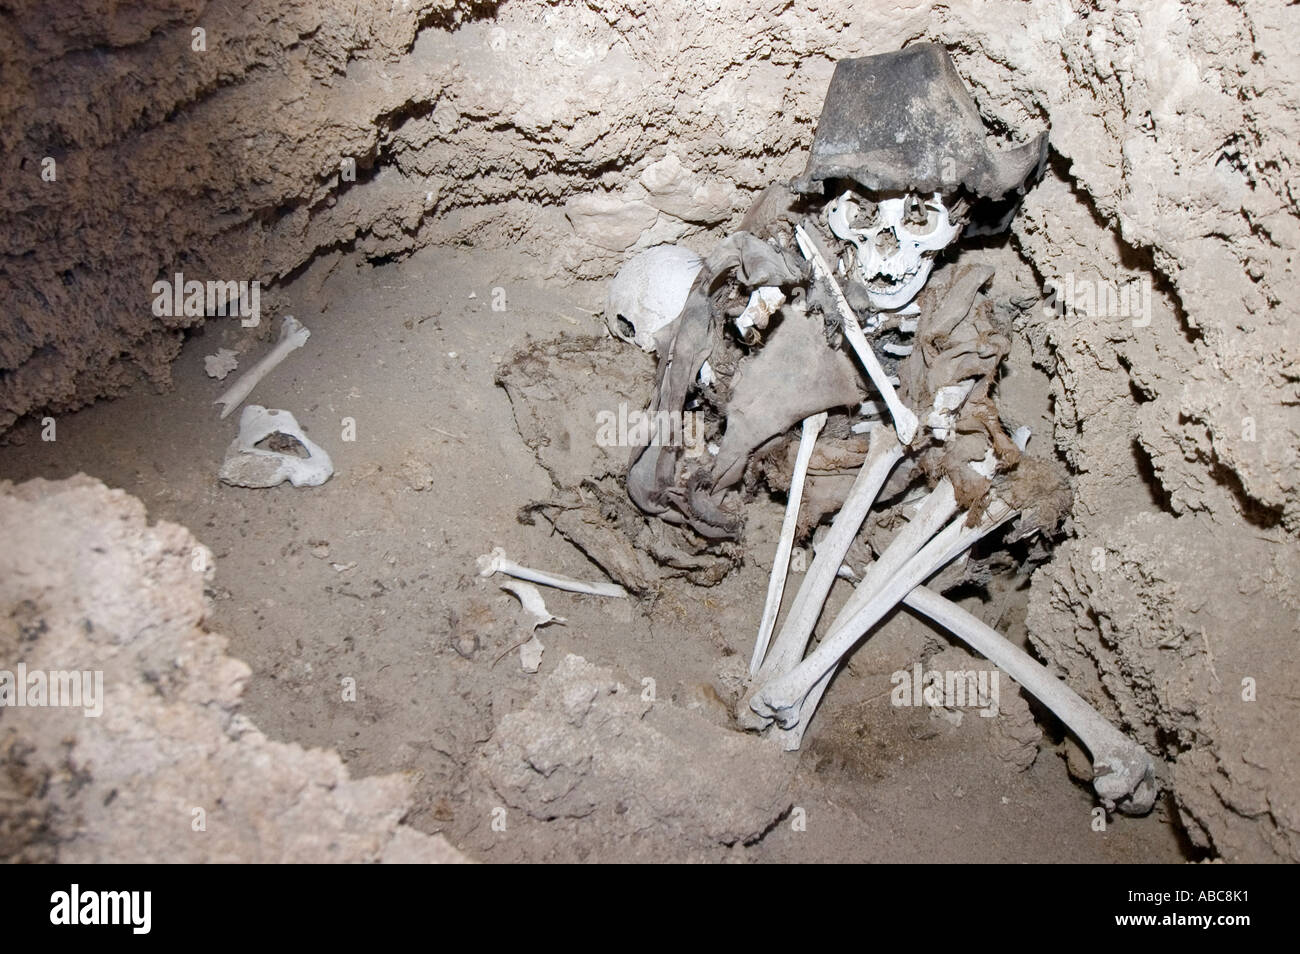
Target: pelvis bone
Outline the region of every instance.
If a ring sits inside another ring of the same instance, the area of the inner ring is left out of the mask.
[[[309,439],[290,411],[270,410],[258,405],[247,405],[241,413],[239,433],[230,446],[219,473],[221,482],[241,487],[264,488],[276,486],[286,480],[296,487],[322,485],[333,475],[332,461],[325,451]],[[309,453],[306,458],[277,450],[260,448],[258,444],[275,434],[291,438]]]

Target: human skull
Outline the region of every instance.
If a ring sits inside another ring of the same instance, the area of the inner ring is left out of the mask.
[[[657,336],[679,317],[702,261],[696,254],[681,246],[663,245],[645,250],[627,261],[609,285],[605,317],[608,328],[613,335],[652,353],[658,348]]]
[[[828,225],[835,236],[855,246],[858,271],[873,307],[883,311],[897,310],[909,304],[925,285],[937,254],[961,234],[964,222],[955,220],[939,192],[928,196],[909,193],[875,201],[852,191],[847,191],[827,205]]]

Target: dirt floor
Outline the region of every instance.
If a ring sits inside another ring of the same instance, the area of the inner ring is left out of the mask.
[[[536,271],[520,254],[428,248],[403,261],[372,267],[341,255],[317,262],[282,289],[277,301],[311,330],[311,340],[257,387],[250,401],[291,411],[334,460],[336,475],[321,488],[238,489],[215,478],[239,415],[220,421],[211,402],[227,385],[205,375],[203,358],[223,346],[241,351],[241,370],[261,356],[278,328],[279,315],[253,330],[215,319],[187,342],[174,368],[175,390],[165,394],[137,393],[57,418],[57,441],[43,442],[33,421],[12,435],[23,443],[0,447],[0,477],[19,481],[87,473],[142,499],[151,517],[185,524],[217,557],[209,628],[230,637],[230,653],[252,666],[242,710],[270,738],[338,750],[354,777],[405,772],[416,786],[410,825],[445,837],[479,860],[995,861],[1156,862],[1193,858],[1161,802],[1148,818],[1114,818],[1097,831],[1091,787],[1067,774],[1064,744],[1049,725],[1041,742],[1025,717],[1018,742],[968,712],[959,726],[928,709],[891,706],[889,674],[949,650],[947,637],[903,611],[866,642],[831,687],[799,753],[779,753],[771,763],[792,774],[781,808],[764,831],[737,839],[683,836],[678,828],[626,813],[615,784],[596,791],[586,809],[548,816],[504,795],[489,765],[509,714],[531,713],[537,691],[573,653],[640,691],[653,679],[655,697],[699,721],[727,727],[761,608],[782,502],[760,498],[750,508],[744,565],[713,588],[670,579],[655,600],[610,600],[546,590],[547,607],[568,621],[538,631],[546,648],[539,674],[525,674],[512,647],[528,634],[519,603],[493,580],[477,578],[474,558],[499,545],[521,563],[583,578],[601,579],[600,569],[542,522],[521,524],[521,507],[554,496],[554,483],[520,436],[510,398],[494,380],[501,364],[530,343],[603,334],[603,284],[548,288],[516,277]],[[1026,588],[1004,584],[977,613],[1023,641]],[[625,359],[652,381],[653,359],[626,347]],[[571,440],[589,441],[596,422],[572,421]],[[503,833],[492,824],[504,796],[511,822]],[[356,702],[342,701],[340,685],[356,680]],[[346,417],[355,420],[355,441],[342,440]],[[844,600],[848,584],[836,583],[831,606]]]

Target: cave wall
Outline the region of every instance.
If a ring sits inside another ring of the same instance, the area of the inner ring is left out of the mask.
[[[1296,69],[1280,0],[1238,6],[1223,0],[863,5],[831,0],[813,8],[726,0],[474,4],[447,0],[359,4],[330,0],[232,5],[154,0],[131,9],[85,0],[50,11],[35,3],[0,4],[0,157],[8,186],[0,200],[11,226],[0,249],[0,431],[29,413],[66,411],[146,381],[163,388],[189,318],[152,316],[150,284],[181,269],[187,277],[282,282],[315,256],[347,251],[378,260],[433,243],[514,245],[532,255],[537,272],[565,279],[609,276],[629,251],[670,240],[703,249],[740,218],[756,189],[800,170],[834,61],[929,37],[947,44],[991,126],[1025,136],[1051,127],[1052,163],[1013,226],[1012,243],[1041,281],[1149,286],[1151,307],[1139,319],[1094,308],[1029,308],[1017,326],[1053,382],[1054,443],[1077,482],[1071,539],[1034,579],[1029,623],[1037,649],[1092,700],[1171,762],[1178,807],[1195,841],[1230,858],[1300,858],[1300,817],[1285,685],[1298,674],[1285,655],[1300,613],[1295,547],[1300,527],[1300,336],[1290,300],[1297,240]],[[40,179],[42,157],[57,159],[57,182]],[[356,158],[356,182],[339,175],[343,158]],[[1243,700],[1242,679],[1257,680],[1257,702]],[[194,26],[206,29],[206,51],[192,50]]]

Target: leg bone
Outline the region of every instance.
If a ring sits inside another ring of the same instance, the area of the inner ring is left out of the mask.
[[[827,635],[816,649],[793,669],[761,686],[748,699],[749,708],[762,720],[775,720],[787,730],[812,714],[803,712],[803,705],[812,690],[848,651],[913,589],[1014,514],[1011,507],[993,497],[984,516],[975,527],[967,527],[964,512],[950,523],[910,560],[843,626]]]
[[[291,316],[285,316],[282,324],[280,337],[277,343],[268,354],[233,383],[230,388],[212,403],[224,405],[219,418],[225,419],[232,410],[240,405],[260,380],[284,360],[287,355],[305,344],[311,332]]]
[[[750,666],[751,677],[756,673],[766,653],[783,594],[807,469],[817,436],[827,421],[828,415],[824,412],[804,419],[798,453],[789,489],[787,503],[768,587],[766,601]]]
[[[780,633],[759,670],[758,680],[765,681],[790,669],[803,657],[808,641],[844,557],[856,536],[880,489],[904,452],[887,428],[878,427],[873,433],[867,458],[830,530],[818,548]]]
[[[853,617],[878,596],[884,587],[943,527],[958,510],[951,483],[944,477],[924,500],[909,523],[894,539],[877,560],[868,567],[863,578],[829,627],[828,633],[833,633],[845,626]],[[803,735],[829,683],[838,667],[838,662],[813,685],[801,707],[808,716],[789,728],[775,727],[773,731],[787,751],[797,750],[801,745]]]
[[[1061,719],[1087,747],[1094,760],[1094,788],[1105,806],[1129,814],[1144,814],[1152,808],[1157,791],[1153,761],[1148,753],[1117,730],[1062,681],[1058,680],[1045,668],[982,621],[933,591],[917,586],[905,598],[906,605],[937,622],[1002,669]]]

